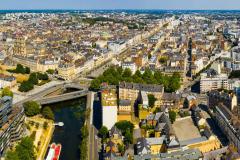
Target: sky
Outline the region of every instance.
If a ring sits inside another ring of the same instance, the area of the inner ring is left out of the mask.
[[[184,10],[188,9],[192,10],[199,9],[226,9],[230,10],[232,9],[236,10],[240,10],[240,0],[0,0],[0,10],[19,9],[19,10],[24,9],[179,9]]]

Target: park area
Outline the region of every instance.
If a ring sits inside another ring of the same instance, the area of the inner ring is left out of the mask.
[[[37,158],[35,159],[39,160],[44,159],[44,155],[45,155],[51,139],[54,129],[53,121],[42,118],[39,116],[33,116],[35,117],[27,118],[26,119],[26,123],[27,127],[30,132],[30,137],[34,139],[34,145],[36,148],[36,152]]]

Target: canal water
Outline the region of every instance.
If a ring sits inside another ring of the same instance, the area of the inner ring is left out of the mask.
[[[56,126],[54,132],[51,142],[60,143],[62,146],[62,151],[59,159],[62,160],[79,160],[80,158],[80,152],[79,148],[81,141],[81,137],[80,130],[83,125],[85,120],[84,117],[84,112],[86,108],[86,98],[80,98],[80,99],[69,101],[64,102],[51,105],[53,111],[55,116],[55,122],[63,122],[64,126],[62,127]]]

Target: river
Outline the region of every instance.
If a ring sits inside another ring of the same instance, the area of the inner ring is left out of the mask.
[[[81,137],[80,130],[84,123],[84,112],[86,108],[86,98],[81,98],[79,99],[51,105],[51,107],[54,113],[55,117],[55,122],[63,122],[65,126],[61,127],[56,126],[54,132],[51,142],[59,143],[62,144],[62,151],[59,159],[62,160],[79,160],[80,158],[80,153],[79,146],[81,142]]]

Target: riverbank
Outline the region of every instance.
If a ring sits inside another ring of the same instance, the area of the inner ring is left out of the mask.
[[[48,131],[46,139],[42,149],[41,150],[40,155],[39,153],[39,157],[40,159],[38,160],[43,160],[45,156],[47,153],[48,147],[50,144],[50,142],[52,138],[54,132],[54,128],[55,128],[53,124],[52,124],[49,130]]]
[[[89,92],[87,98],[87,105],[88,117],[86,117],[85,125],[87,126],[88,132],[89,133],[87,139],[87,149],[88,147],[87,155],[87,159],[90,160],[95,159],[99,159],[98,152],[98,139],[96,138],[98,133],[98,132],[94,125],[93,124],[93,112],[94,98],[96,93],[92,92]]]
[[[43,160],[48,148],[50,142],[52,138],[54,130],[54,123],[52,120],[48,120],[43,118],[39,116],[34,116],[36,117],[26,118],[26,123],[30,132],[30,134],[34,139],[34,145],[36,148],[36,154],[37,160]]]

